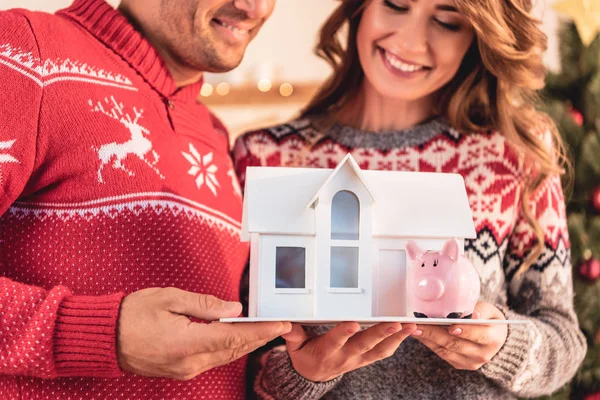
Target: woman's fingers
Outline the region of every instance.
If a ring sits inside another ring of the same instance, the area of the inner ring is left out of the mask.
[[[348,340],[348,342],[344,347],[344,351],[348,356],[359,355],[366,353],[373,349],[378,344],[385,339],[400,331],[402,327],[400,323],[395,322],[391,323],[380,323],[358,333]]]
[[[414,337],[423,343],[433,343],[437,346],[445,349],[451,352],[461,354],[467,356],[476,356],[482,352],[483,347],[475,343],[457,336],[449,333],[446,328],[433,325],[420,325],[418,329],[422,332]],[[476,327],[480,329],[486,329],[482,327]]]
[[[346,345],[350,338],[354,336],[360,329],[360,325],[355,322],[342,322],[323,335],[317,338],[318,346],[323,348],[325,353],[330,354],[336,352]]]
[[[367,365],[385,358],[392,356],[402,342],[413,332],[418,328],[415,324],[403,324],[401,330],[384,339],[369,351],[361,355],[361,365]]]
[[[292,326],[292,330],[288,333],[281,336],[286,342],[288,352],[292,352],[296,351],[301,348],[309,337],[308,336],[303,328],[300,324],[295,324],[295,322]]]
[[[430,349],[440,357],[457,369],[466,370],[476,370],[478,369],[489,360],[482,355],[478,353],[468,356],[450,350],[428,339],[420,338],[421,343]]]

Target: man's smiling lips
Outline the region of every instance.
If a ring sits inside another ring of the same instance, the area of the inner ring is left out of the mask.
[[[243,21],[233,19],[229,19],[221,17],[216,17],[211,20],[212,24],[220,31],[227,35],[229,39],[237,41],[242,41],[247,40],[250,38],[252,31],[256,28],[256,24],[250,23]]]

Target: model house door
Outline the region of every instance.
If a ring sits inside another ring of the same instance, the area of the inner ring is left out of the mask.
[[[376,283],[376,316],[406,316],[406,255],[404,250],[392,249],[380,249],[378,253],[378,261]]]

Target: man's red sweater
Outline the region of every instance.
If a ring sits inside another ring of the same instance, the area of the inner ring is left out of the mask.
[[[226,131],[196,99],[201,83],[178,89],[155,49],[131,26],[124,16],[101,0],[78,0],[69,8],[54,15],[18,10],[0,12],[0,399],[125,399],[243,398],[245,360],[209,371],[188,382],[143,378],[121,372],[116,359],[116,326],[122,296],[143,288],[171,286],[190,291],[211,294],[227,300],[239,300],[239,282],[247,257],[248,247],[240,242],[241,196],[228,153]]]

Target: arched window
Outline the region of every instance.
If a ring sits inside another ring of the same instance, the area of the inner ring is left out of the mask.
[[[358,269],[360,206],[357,196],[353,193],[348,191],[340,191],[333,197],[331,209],[331,243],[330,254],[331,258],[330,265],[330,287],[335,288],[358,288]]]
[[[359,240],[359,228],[360,212],[359,201],[354,193],[347,191],[339,191],[333,198],[331,212],[331,239],[336,240]]]

